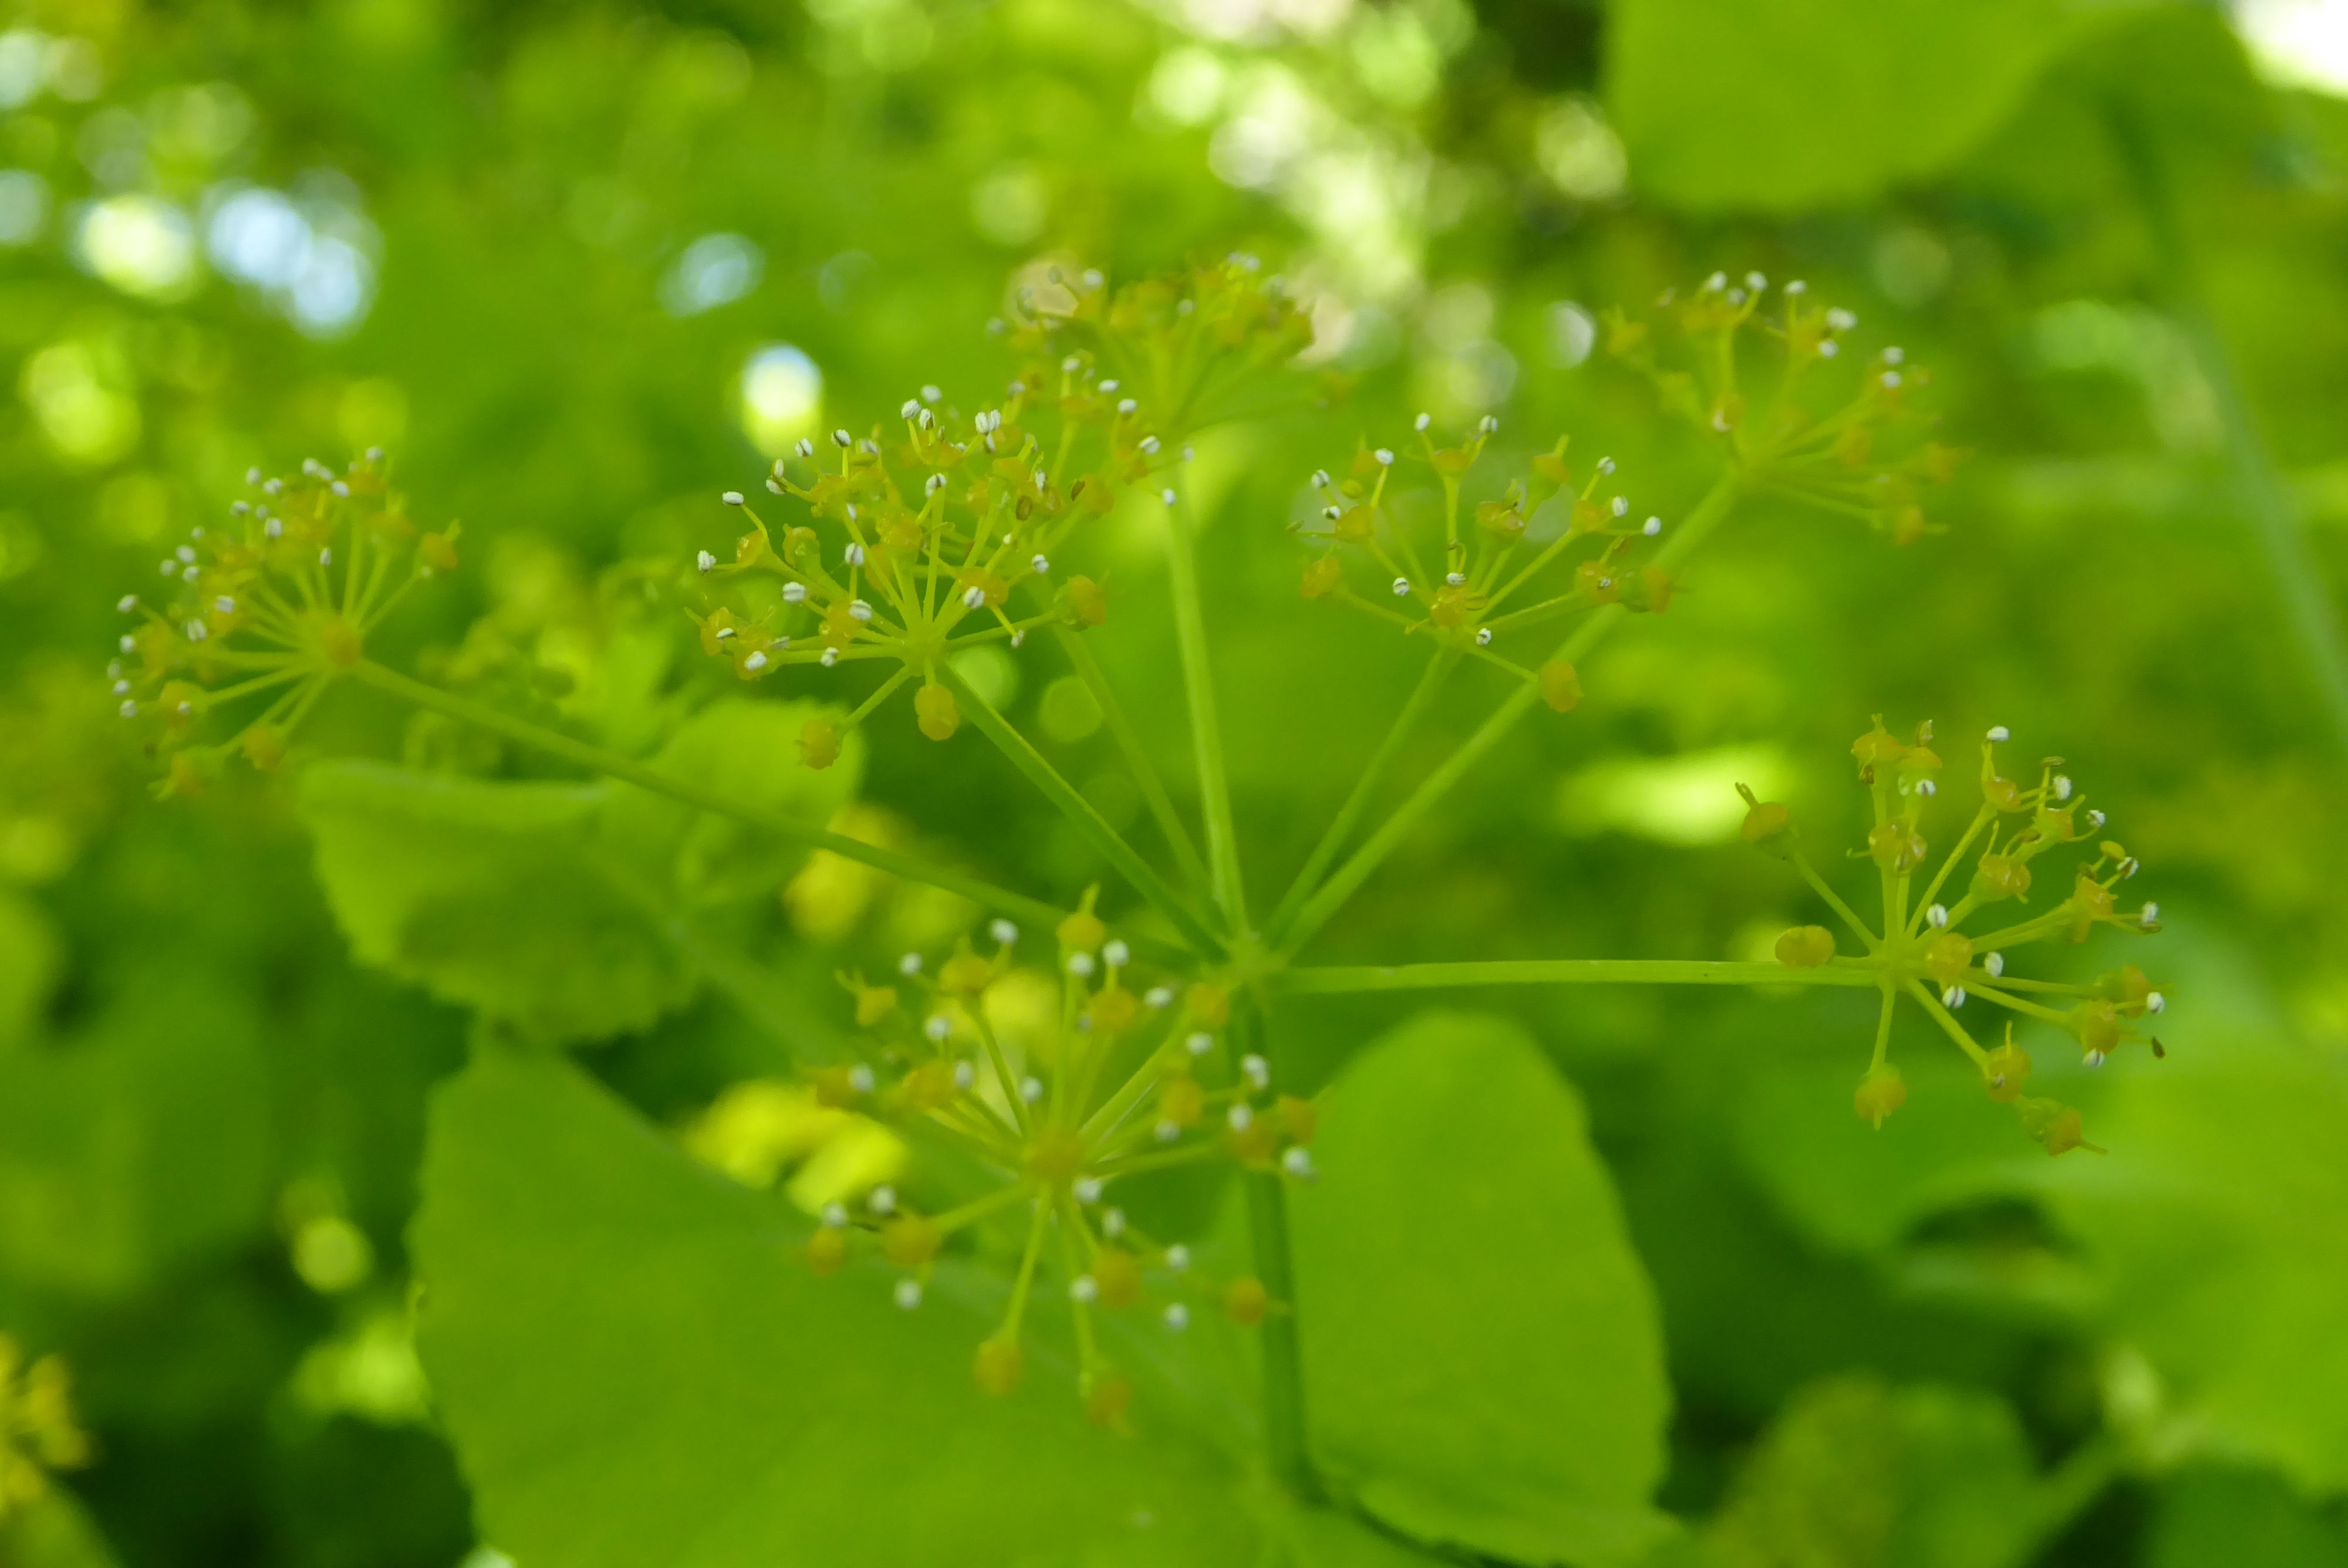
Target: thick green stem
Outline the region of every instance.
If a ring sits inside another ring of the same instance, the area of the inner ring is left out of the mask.
[[[1168,556],[1179,654],[1187,693],[1208,843],[1208,858],[1213,894],[1228,929],[1235,935],[1245,932],[1247,921],[1235,827],[1198,579],[1195,545],[1189,522],[1179,505],[1167,507]]]
[[[1560,959],[1556,960],[1441,962],[1391,966],[1293,968],[1282,972],[1272,981],[1284,995],[1336,994],[1491,986],[1599,984],[1676,985],[1791,985],[1871,988],[1880,983],[1880,971],[1871,964],[1838,962],[1813,968],[1796,968],[1773,961]]]
[[[1395,812],[1299,910],[1281,945],[1284,952],[1295,951],[1334,915],[1399,844],[1412,827],[1515,728],[1542,697],[1538,684],[1523,682],[1464,743],[1402,803]],[[1691,553],[1732,509],[1740,491],[1740,481],[1733,471],[1718,481],[1656,553],[1654,565],[1667,569]],[[1571,663],[1587,655],[1628,612],[1618,603],[1597,608],[1554,653],[1553,658]]]
[[[911,857],[817,827],[705,788],[691,780],[666,774],[640,762],[512,716],[369,661],[353,667],[352,678],[416,705],[448,715],[547,754],[697,807],[727,816],[812,848],[822,849],[918,883],[953,892],[987,907],[1050,929],[1066,913],[1054,906]]]
[[[1209,885],[1208,872],[1160,776],[1083,635],[1069,628],[1056,625],[1058,640],[1070,662],[1101,706],[1103,717],[1184,877],[1200,888]]]
[[[949,664],[942,667],[958,691],[973,723],[1154,908],[1171,922],[1185,939],[1210,956],[1220,952],[1220,942],[1184,899],[1162,879],[1084,796],[1054,769],[1049,762]]]
[[[1456,666],[1456,655],[1447,650],[1438,650],[1381,744],[1361,772],[1352,790],[1267,924],[1268,939],[1277,946],[1289,922],[1309,897],[1354,832],[1390,764],[1432,706],[1448,673]]]
[[[1309,1447],[1300,1318],[1282,1180],[1276,1173],[1250,1172],[1243,1176],[1254,1270],[1272,1306],[1259,1327],[1265,1450],[1271,1471],[1299,1499],[1319,1501],[1323,1492]],[[1242,1005],[1233,1019],[1235,1043],[1244,1050],[1264,1050],[1267,1019],[1251,1005]]]

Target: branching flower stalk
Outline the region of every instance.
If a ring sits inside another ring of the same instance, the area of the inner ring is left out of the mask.
[[[1863,923],[1809,864],[1781,807],[1756,802],[1746,836],[1787,856],[1848,927],[1856,952],[1817,926],[1788,932],[1773,964],[1577,959],[1329,968],[1295,960],[1447,794],[1535,712],[1569,712],[1581,698],[1581,663],[1632,615],[1663,613],[1687,582],[1691,560],[1746,495],[1774,491],[1860,513],[1901,538],[1922,530],[1913,487],[1947,466],[1940,448],[1878,457],[1911,419],[1895,351],[1880,354],[1840,401],[1812,410],[1849,322],[1790,284],[1765,317],[1762,280],[1716,281],[1666,309],[1694,366],[1680,369],[1639,323],[1613,320],[1612,343],[1722,445],[1718,481],[1678,520],[1631,507],[1608,460],[1574,464],[1561,438],[1488,482],[1503,457],[1494,420],[1446,445],[1425,416],[1406,448],[1364,447],[1343,473],[1313,475],[1303,598],[1347,604],[1428,643],[1426,671],[1281,898],[1251,907],[1224,745],[1187,469],[1190,439],[1261,393],[1310,337],[1303,311],[1250,257],[1237,257],[1113,291],[1097,273],[1051,275],[1025,291],[999,333],[1017,363],[1002,394],[965,414],[937,386],[922,387],[890,423],[805,444],[765,477],[782,515],[726,492],[746,526],[727,551],[701,550],[685,580],[700,647],[743,682],[848,682],[839,716],[811,719],[798,735],[799,764],[820,770],[904,688],[920,733],[947,743],[967,720],[1084,837],[1132,898],[1087,891],[1073,907],[828,832],[391,670],[366,656],[366,637],[416,578],[455,566],[454,531],[414,538],[376,454],[340,477],[315,464],[240,507],[236,535],[193,539],[171,569],[182,600],[125,639],[124,712],[149,723],[171,787],[201,785],[232,747],[273,766],[321,692],[345,678],[597,773],[966,897],[1000,918],[942,961],[908,954],[890,984],[846,978],[865,1040],[855,1060],[808,1068],[816,1096],[957,1155],[940,1192],[875,1188],[821,1214],[806,1260],[826,1275],[869,1251],[898,1272],[897,1300],[913,1307],[938,1257],[980,1231],[1016,1244],[1005,1317],[973,1352],[978,1384],[1003,1392],[1020,1379],[1038,1290],[1066,1293],[1085,1406],[1109,1426],[1125,1421],[1132,1389],[1105,1347],[1098,1315],[1149,1302],[1169,1333],[1210,1306],[1261,1333],[1267,1467],[1299,1495],[1314,1496],[1297,1291],[1288,1252],[1284,1184],[1312,1180],[1315,1107],[1285,1081],[1273,1009],[1292,996],[1510,984],[1815,984],[1877,989],[1883,1020],[1858,1105],[1879,1122],[1905,1091],[1886,1056],[1892,1009],[1907,998],[1959,1043],[2049,1151],[2080,1145],[2076,1114],[2020,1095],[2028,1059],[1973,1040],[1958,1017],[1968,999],[2067,1028],[2100,1061],[2165,1000],[2133,968],[2084,988],[2006,975],[2005,950],[2107,924],[2149,932],[2156,914],[2116,915],[2113,889],[2136,864],[2109,844],[2054,909],[1968,936],[1991,904],[2026,897],[2034,860],[2084,835],[2068,780],[2051,765],[2026,789],[1983,767],[1984,805],[1935,875],[1917,886],[1938,758],[1875,728],[1859,752],[1876,811],[1883,918]],[[1078,571],[1102,519],[1123,507],[1163,538],[1189,724],[1191,821],[1086,643],[1110,620],[1107,586]],[[1160,861],[1107,821],[955,667],[956,653],[990,643],[1025,657],[1053,646],[1094,692],[1161,842]],[[1235,1162],[1246,1184],[1253,1272],[1210,1281],[1180,1245],[1143,1237],[1111,1201],[1114,1184],[1149,1169]],[[1379,813],[1397,757],[1468,667],[1498,671],[1509,690],[1435,768]],[[1013,969],[1023,928],[1053,933],[1053,1027],[1016,1043],[991,1023],[985,1000]],[[1423,466],[1441,493],[1442,538],[1416,538],[1393,503]],[[1737,390],[1761,349],[1780,356],[1766,398]],[[229,742],[204,739],[215,714],[242,724]],[[1966,889],[1944,900],[1962,856],[1974,856]]]

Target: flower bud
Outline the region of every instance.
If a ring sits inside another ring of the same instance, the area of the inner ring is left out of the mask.
[[[1024,1368],[1024,1357],[1021,1346],[1016,1340],[991,1337],[978,1345],[973,1362],[973,1379],[982,1391],[998,1397],[1008,1395],[1015,1389]]]
[[[1836,945],[1832,933],[1823,927],[1808,925],[1789,928],[1777,938],[1775,947],[1776,956],[1779,962],[1790,968],[1806,968],[1824,966],[1835,956]]]
[[[845,1261],[847,1251],[847,1239],[843,1231],[829,1225],[818,1227],[809,1239],[806,1248],[806,1260],[811,1272],[819,1276],[827,1276],[836,1273]]]
[[[1563,712],[1571,711],[1581,701],[1582,692],[1577,672],[1570,663],[1561,661],[1551,661],[1542,666],[1539,673],[1543,701],[1554,711]]]
[[[1142,1280],[1138,1262],[1133,1254],[1117,1246],[1103,1246],[1095,1256],[1091,1270],[1097,1287],[1097,1298],[1102,1307],[1113,1309],[1128,1307],[1140,1299]]]
[[[922,686],[916,693],[914,702],[918,726],[922,734],[932,741],[942,742],[951,738],[956,732],[961,723],[957,702],[952,690],[941,683]]]
[[[1088,577],[1078,575],[1067,579],[1059,596],[1061,618],[1074,627],[1097,627],[1105,623],[1107,613],[1106,597],[1100,586]]]
[[[1251,1277],[1242,1277],[1232,1282],[1223,1292],[1223,1309],[1231,1321],[1242,1326],[1253,1326],[1262,1321],[1269,1306],[1268,1292],[1261,1281]]]
[[[1858,1115],[1879,1128],[1883,1120],[1904,1103],[1907,1092],[1903,1077],[1896,1067],[1887,1064],[1870,1072],[1862,1080],[1854,1093],[1854,1109]]]
[[[1982,856],[1977,866],[1971,885],[1970,895],[1978,904],[2026,896],[2031,884],[2032,876],[2028,864],[2018,857],[1992,852]]]
[[[800,757],[805,765],[813,770],[828,769],[838,760],[840,749],[840,738],[837,728],[830,723],[821,720],[809,720],[802,726],[798,742]]]
[[[901,1268],[917,1268],[932,1261],[942,1246],[943,1237],[935,1223],[924,1216],[906,1214],[890,1221],[880,1230],[882,1254],[889,1263]]]
[[[1942,930],[1924,944],[1922,962],[1926,974],[1944,986],[1954,985],[1962,980],[1972,967],[1972,941],[1957,931]]]
[[[1303,570],[1301,588],[1302,596],[1309,600],[1322,598],[1335,590],[1342,581],[1342,563],[1334,556],[1323,556],[1309,563]]]

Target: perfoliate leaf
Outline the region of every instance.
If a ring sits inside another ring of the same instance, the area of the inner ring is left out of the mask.
[[[654,767],[819,829],[857,792],[863,755],[861,737],[850,733],[835,764],[819,772],[802,763],[797,741],[807,721],[838,712],[819,703],[730,699],[713,703],[682,724],[652,763]],[[617,784],[606,808],[606,827],[633,860],[671,865],[677,895],[695,905],[770,896],[805,862],[806,848],[745,825],[626,784]]]
[[[1581,1101],[1522,1032],[1498,1020],[1435,1013],[1401,1027],[1365,1050],[1328,1092],[1316,1153],[1323,1179],[1294,1196],[1294,1233],[1311,1422],[1323,1461],[1374,1514],[1415,1538],[1525,1561],[1598,1563],[1633,1560],[1668,1528],[1646,1505],[1663,1468],[1663,1435],[1669,1404],[1656,1304],[1627,1238],[1608,1173],[1589,1143]]]
[[[1932,176],[1961,158],[2011,115],[2040,72],[2106,7],[2068,0],[1979,0],[1953,6],[1931,0],[1801,0],[1757,6],[1732,0],[1621,0],[1610,10],[1605,66],[1608,98],[1627,147],[1633,183],[1668,203],[1690,209],[1780,211],[1862,200],[1901,182]]]
[[[1019,1390],[993,1399],[973,1386],[973,1348],[990,1330],[1000,1294],[944,1270],[918,1311],[899,1310],[878,1266],[819,1279],[799,1256],[806,1228],[772,1202],[695,1164],[562,1060],[485,1053],[437,1100],[416,1242],[425,1286],[419,1348],[473,1490],[486,1538],[520,1562],[626,1568],[654,1561],[685,1568],[1096,1563],[1216,1563],[1253,1561],[1253,1533],[1223,1462],[1167,1433],[1139,1407],[1127,1438],[1087,1426],[1067,1370],[1037,1353]]]
[[[585,1040],[644,1028],[693,995],[695,977],[663,932],[663,889],[643,867],[628,866],[600,841],[607,785],[496,783],[417,774],[362,762],[311,765],[299,780],[300,808],[316,840],[318,871],[330,904],[358,958],[539,1038]]]

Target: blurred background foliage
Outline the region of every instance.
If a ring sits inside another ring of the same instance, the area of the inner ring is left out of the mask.
[[[1857,841],[1846,747],[1873,712],[2063,753],[2147,866],[2177,995],[2167,1061],[2060,1080],[2111,1155],[2046,1162],[1921,1033],[1899,1038],[1913,1095],[1879,1136],[1847,1111],[1869,1021],[1849,998],[1588,992],[1494,997],[1580,1087],[1656,1291],[1675,1398],[1662,1504],[1691,1526],[1675,1551],[1737,1565],[2348,1563],[2348,919],[2340,811],[2348,690],[2334,600],[2348,548],[2348,8],[2336,0],[1719,3],[1715,0],[829,0],[567,5],[433,0],[58,0],[0,13],[0,1331],[70,1366],[92,1458],[0,1528],[10,1563],[493,1565],[411,1343],[407,1255],[430,1087],[465,1060],[464,991],[336,931],[288,779],[239,776],[196,803],[155,804],[103,682],[116,599],[261,466],[389,446],[421,518],[462,518],[469,561],[399,623],[400,661],[633,753],[720,690],[653,583],[728,531],[714,499],[806,430],[870,422],[925,381],[978,392],[1008,373],[983,327],[1023,272],[1051,258],[1128,276],[1241,245],[1266,254],[1314,302],[1315,356],[1354,377],[1344,405],[1200,443],[1211,611],[1251,856],[1284,868],[1317,831],[1414,676],[1407,645],[1295,597],[1303,476],[1428,411],[1613,454],[1636,506],[1675,516],[1704,491],[1715,459],[1603,352],[1599,315],[1723,269],[1802,277],[1932,374],[1929,398],[1970,460],[1913,546],[1772,502],[1747,507],[1666,616],[1592,661],[1574,721],[1521,735],[1455,796],[1315,949],[1331,961],[1560,956],[1748,957],[1813,910],[1776,865],[1738,852],[1736,782],[1784,792],[1824,842]],[[678,958],[651,1022],[584,1052],[590,1071],[749,1181],[778,1174],[727,1088],[778,1073],[841,1024],[829,972],[951,931],[963,912],[823,859],[777,874],[730,916],[755,976]],[[865,836],[948,845],[1008,882],[1062,897],[1098,873],[1087,849],[967,735],[952,756],[884,722],[843,825]],[[1140,818],[1088,699],[1035,654],[981,677],[1114,821]],[[1107,547],[1117,615],[1096,646],[1143,714],[1179,707],[1157,557],[1138,534]],[[314,749],[480,774],[549,776],[539,764],[348,692],[319,717]],[[1291,1009],[1289,1048],[1319,1081],[1398,1009],[1363,998]],[[562,913],[524,868],[510,917]],[[1481,714],[1472,690],[1416,764]],[[1171,723],[1147,737],[1184,775]]]

